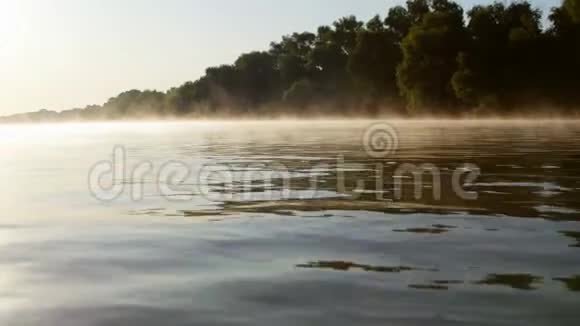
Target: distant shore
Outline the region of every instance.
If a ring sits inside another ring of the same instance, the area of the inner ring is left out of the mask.
[[[341,17],[331,24],[321,26],[314,32],[295,32],[271,43],[268,50],[241,54],[233,63],[207,68],[202,77],[165,91],[133,89],[123,92],[101,104],[61,111],[42,110],[0,118],[0,122],[112,121],[175,119],[275,119],[281,117],[318,118],[339,117],[349,119],[359,117],[452,118],[529,117],[566,119],[580,117],[580,16],[578,0],[565,0],[561,6],[552,8],[547,18],[549,24],[542,26],[543,11],[524,1],[505,3],[498,2],[465,8],[454,2],[446,0],[408,0],[404,6],[395,6],[386,10],[385,18],[377,15],[365,23],[354,16]]]

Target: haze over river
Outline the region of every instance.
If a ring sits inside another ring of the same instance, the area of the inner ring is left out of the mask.
[[[0,325],[98,326],[103,325],[579,325],[580,316],[580,122],[546,122],[358,121],[354,121],[188,122],[26,125],[0,125]],[[375,144],[372,131],[386,131]]]

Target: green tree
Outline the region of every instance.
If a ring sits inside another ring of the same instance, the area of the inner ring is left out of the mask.
[[[570,16],[574,22],[579,23],[580,23],[580,1],[578,0],[565,0],[564,2],[564,6]]]
[[[389,9],[387,17],[385,19],[385,24],[392,33],[395,34],[398,40],[401,40],[408,34],[409,30],[413,23],[412,18],[410,14],[407,9],[401,6],[397,6]]]
[[[496,3],[485,6],[476,6],[468,12],[469,21],[467,28],[469,35],[468,45],[458,58],[458,68],[452,79],[452,83],[456,96],[464,103],[470,106],[507,110],[525,102],[531,96],[537,96],[537,91],[545,80],[545,69],[542,69],[541,58],[543,56],[540,20],[541,16],[539,10],[535,9],[527,2],[514,2],[507,7],[500,3]]]
[[[578,108],[580,105],[580,99],[577,94],[580,84],[580,80],[578,77],[580,74],[580,21],[574,18],[573,11],[568,8],[574,5],[569,2],[564,2],[562,6],[553,8],[549,18],[552,24],[551,28],[548,32],[550,42],[546,49],[550,49],[545,54],[547,60],[543,60],[551,73],[546,76],[546,80],[553,97],[555,103],[568,109]]]
[[[379,96],[397,97],[396,71],[396,67],[401,58],[401,51],[398,42],[398,38],[396,34],[391,31],[384,28],[380,18],[374,17],[367,25],[367,29],[359,32],[357,39],[357,43],[349,58],[348,69],[354,78],[359,82],[369,95],[374,96]]]
[[[412,27],[409,33],[402,42],[403,59],[397,69],[397,80],[402,94],[407,100],[408,110],[412,113],[452,113],[455,105],[455,96],[451,84],[451,79],[457,67],[456,59],[458,54],[465,46],[466,36],[463,20],[463,11],[457,4],[443,0],[433,1],[433,11],[424,15],[420,23]]]
[[[307,79],[303,79],[294,83],[289,89],[284,92],[283,97],[283,101],[286,105],[294,108],[299,114],[303,113],[303,109],[310,105],[315,104],[319,97],[320,91],[317,85],[311,81]]]
[[[109,99],[103,106],[102,110],[104,111],[107,118],[112,119],[138,118],[155,116],[163,112],[164,94],[156,91],[152,91],[148,90],[144,91],[136,90],[131,90],[129,91],[123,92],[115,97]]]
[[[194,81],[187,82],[164,93],[152,90],[129,90],[109,99],[106,103],[57,113],[47,110],[6,118],[10,121],[33,120],[115,119],[144,118],[162,115],[182,117],[231,114],[271,114],[268,108],[282,104],[299,114],[305,114],[304,108],[315,105],[333,114],[358,113],[373,113],[387,106],[407,106],[408,113],[444,115],[476,111],[511,114],[523,107],[538,109],[543,103],[579,113],[580,65],[580,0],[563,0],[561,6],[551,9],[549,29],[542,29],[542,12],[525,1],[477,5],[467,11],[465,26],[463,8],[450,0],[407,0],[404,5],[390,8],[384,20],[378,14],[365,23],[352,16],[342,17],[328,26],[320,26],[316,32],[291,33],[270,44],[269,50],[241,54],[234,63],[207,68],[204,75]]]
[[[279,85],[279,74],[276,69],[276,58],[271,54],[267,52],[253,52],[241,55],[235,62],[235,68],[238,75],[239,91],[236,95],[240,97],[244,104],[249,107],[261,105],[275,98],[280,98],[281,95]]]
[[[316,39],[316,35],[308,32],[296,33],[283,37],[281,42],[278,43],[272,42],[270,48],[270,52],[276,59],[276,67],[279,72],[282,88],[286,89],[295,82],[302,79],[310,76],[312,72],[308,65],[308,60]]]

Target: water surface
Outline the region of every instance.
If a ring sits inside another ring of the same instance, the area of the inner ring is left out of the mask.
[[[5,325],[364,325],[464,325],[577,325],[580,317],[580,124],[573,122],[389,122],[397,132],[397,147],[385,157],[370,157],[364,148],[364,132],[377,121],[320,122],[249,122],[137,123],[17,126],[0,126],[0,193],[0,324]],[[89,172],[98,162],[112,160],[115,146],[126,151],[126,173],[110,180],[124,191],[112,201],[101,201],[90,193]],[[467,200],[452,190],[452,174],[467,164],[479,167],[482,175],[470,182],[461,179],[463,189],[478,196]],[[433,196],[434,180],[426,173],[420,182],[411,174],[400,176],[395,171],[404,164],[435,167],[440,174],[441,197]],[[145,161],[153,170],[136,179],[130,172]],[[177,173],[168,179],[159,175],[164,168]],[[417,184],[422,191],[419,199],[414,193]],[[180,166],[188,169],[187,175],[180,175]],[[397,184],[401,185],[400,197],[394,192]]]

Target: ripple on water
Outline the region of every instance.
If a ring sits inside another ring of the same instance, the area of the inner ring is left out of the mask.
[[[562,207],[547,205],[542,205],[534,207],[536,210],[541,213],[548,213],[565,214],[563,215],[570,214],[575,214],[579,213],[579,211],[575,209],[570,208]]]
[[[329,269],[339,271],[348,271],[352,269],[357,269],[368,272],[393,273],[398,273],[410,271],[429,271],[434,272],[438,269],[427,269],[414,267],[404,266],[382,266],[361,264],[345,261],[314,261],[304,264],[299,264],[295,266],[299,268],[318,269]]]
[[[559,233],[567,237],[574,239],[576,242],[575,244],[571,244],[570,247],[576,247],[580,248],[580,231],[562,231]]]
[[[530,274],[489,274],[487,277],[480,281],[475,284],[482,285],[505,286],[520,290],[533,290],[537,289],[536,285],[543,283],[543,277]]]
[[[576,276],[558,278],[554,278],[555,281],[558,281],[563,282],[567,289],[573,292],[580,292],[580,275],[574,275]]]
[[[536,188],[541,189],[545,191],[552,191],[565,192],[572,191],[572,189],[560,186],[561,185],[551,182],[517,182],[501,181],[496,182],[481,182],[466,184],[466,186],[483,187],[494,187],[509,188],[513,187]]]

